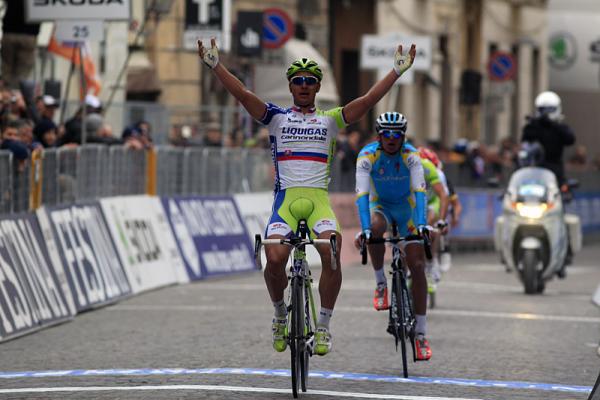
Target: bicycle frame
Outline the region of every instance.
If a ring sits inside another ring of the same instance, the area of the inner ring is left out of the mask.
[[[296,234],[289,238],[281,239],[268,239],[262,240],[259,234],[255,235],[255,260],[258,266],[262,269],[260,246],[278,244],[293,247],[292,254],[292,264],[289,270],[288,278],[289,282],[288,299],[288,335],[287,339],[291,352],[291,366],[292,388],[294,398],[298,397],[299,383],[303,392],[306,392],[306,382],[308,377],[309,363],[309,357],[313,355],[314,328],[317,322],[312,287],[312,279],[305,252],[307,245],[329,245],[331,249],[332,269],[337,269],[337,239],[335,234],[331,235],[330,239],[310,239],[306,220],[301,219],[298,224],[298,228]]]
[[[394,336],[395,340],[396,352],[398,349],[398,343],[401,344],[403,371],[404,377],[408,378],[406,347],[406,340],[410,338],[413,355],[413,361],[416,362],[415,335],[416,322],[414,310],[412,302],[412,297],[408,288],[406,272],[400,243],[414,240],[423,239],[426,255],[429,259],[431,254],[429,240],[426,234],[423,238],[417,236],[399,237],[396,223],[392,223],[392,237],[380,238],[371,238],[367,241],[363,236],[361,240],[361,245],[362,265],[366,264],[367,260],[367,244],[388,243],[392,245],[392,257],[391,270],[392,278],[391,305],[389,311],[389,319],[387,331]]]

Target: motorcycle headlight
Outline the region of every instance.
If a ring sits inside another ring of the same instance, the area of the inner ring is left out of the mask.
[[[536,219],[541,218],[548,208],[548,206],[546,203],[530,204],[525,203],[517,202],[515,207],[519,215],[524,218]]]

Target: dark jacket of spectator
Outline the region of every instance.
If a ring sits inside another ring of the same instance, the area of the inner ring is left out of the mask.
[[[539,142],[544,150],[544,160],[540,166],[552,170],[556,176],[559,184],[563,184],[565,180],[564,174],[563,157],[563,152],[564,148],[575,143],[575,135],[568,125],[564,123],[551,120],[545,116],[530,119],[524,127],[521,142]]]

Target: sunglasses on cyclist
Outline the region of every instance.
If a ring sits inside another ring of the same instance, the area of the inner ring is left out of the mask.
[[[380,135],[387,139],[399,139],[403,137],[404,137],[404,132],[400,131],[389,130],[385,130],[379,132]]]
[[[310,76],[296,76],[291,79],[290,82],[295,85],[300,86],[304,84],[308,86],[316,85],[318,83],[318,79],[316,77]]]

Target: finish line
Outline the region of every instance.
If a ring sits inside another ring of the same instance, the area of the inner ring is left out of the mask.
[[[515,381],[503,381],[468,379],[413,377],[406,378],[395,376],[354,373],[320,371],[311,371],[309,377],[313,378],[394,383],[415,383],[449,385],[464,386],[468,387],[550,391],[576,393],[590,393],[593,386],[585,386]],[[101,369],[79,370],[52,370],[42,371],[0,372],[0,379],[30,378],[69,377],[94,376],[138,376],[193,375],[246,375],[284,377],[290,377],[290,370],[255,369],[251,368],[213,368],[197,369],[175,368],[164,368],[162,369]]]

